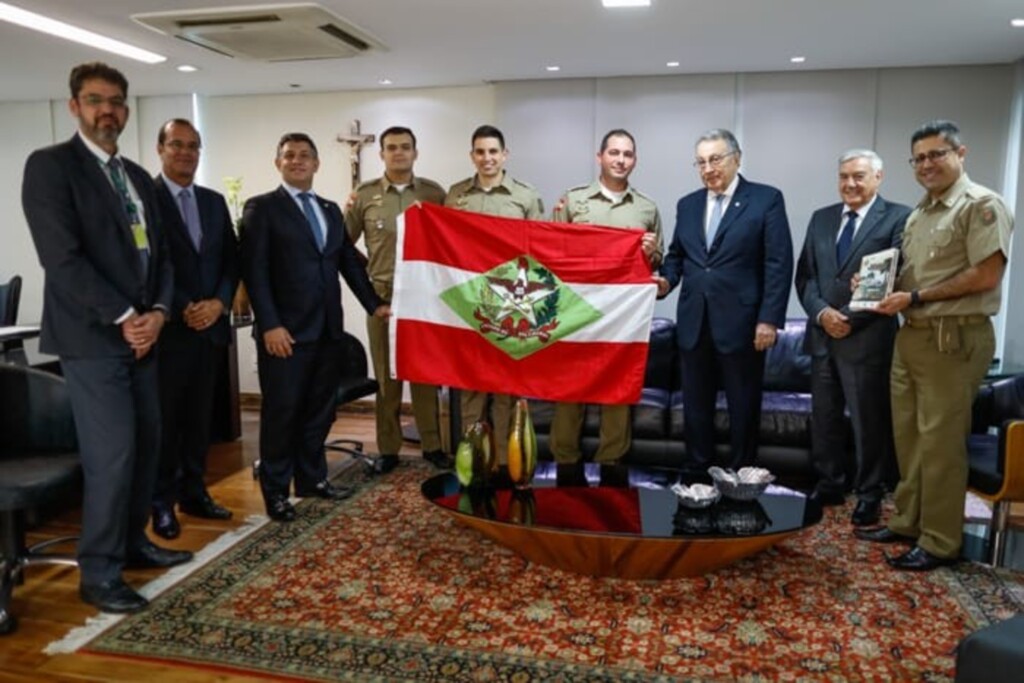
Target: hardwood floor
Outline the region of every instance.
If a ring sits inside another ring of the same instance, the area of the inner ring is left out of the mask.
[[[153,683],[164,681],[187,682],[267,680],[136,661],[129,661],[95,655],[47,655],[42,652],[48,644],[61,638],[72,628],[82,625],[98,611],[78,600],[78,569],[55,566],[36,566],[27,568],[24,584],[15,587],[11,610],[19,621],[18,630],[12,635],[0,637],[0,682],[75,681],[146,681]],[[243,436],[239,441],[213,446],[208,461],[208,484],[212,497],[235,512],[233,518],[226,521],[204,520],[181,515],[182,535],[170,542],[159,539],[161,545],[198,551],[225,532],[242,526],[249,515],[265,513],[258,486],[251,474],[251,465],[257,454],[258,415],[254,412],[243,411]],[[332,436],[353,438],[363,441],[370,452],[376,451],[373,413],[343,413],[332,429]],[[80,520],[77,510],[60,515],[33,531],[28,539],[30,543],[78,533]],[[137,588],[162,574],[159,570],[126,571],[126,579]],[[343,466],[350,458],[345,454],[328,452],[331,469]],[[418,448],[405,445],[402,455],[419,455]]]

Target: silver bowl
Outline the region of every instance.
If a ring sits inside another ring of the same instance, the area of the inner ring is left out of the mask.
[[[696,484],[689,486],[677,483],[670,488],[676,495],[681,505],[691,509],[703,509],[709,507],[719,500],[721,493],[716,487],[703,484]]]
[[[716,487],[724,497],[739,501],[751,501],[757,499],[767,488],[775,478],[769,471],[762,468],[741,468],[738,472],[714,466],[707,469]]]

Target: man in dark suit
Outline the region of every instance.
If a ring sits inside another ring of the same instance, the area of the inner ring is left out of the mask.
[[[173,119],[161,126],[156,147],[163,167],[156,179],[156,195],[174,269],[174,289],[170,317],[163,331],[158,352],[163,434],[160,461],[152,505],[152,530],[165,538],[177,537],[181,531],[174,509],[176,502],[184,514],[211,519],[229,519],[232,512],[214,502],[205,488],[204,477],[219,356],[230,341],[229,310],[237,284],[237,247],[230,214],[223,196],[213,190],[193,184],[201,149],[200,134],[187,119]]]
[[[725,464],[734,467],[753,463],[757,449],[765,350],[775,343],[777,328],[784,325],[793,265],[792,245],[783,197],[776,188],[750,182],[738,174],[742,152],[732,132],[715,128],[698,138],[695,163],[705,188],[683,197],[678,203],[674,236],[658,282],[660,297],[682,282],[677,307],[677,337],[681,349],[684,428],[688,467],[701,471],[715,460],[715,404],[720,381],[727,397],[730,429],[730,454]]]
[[[260,434],[260,481],[268,515],[276,521],[291,521],[296,513],[288,499],[289,487],[294,478],[296,495],[338,499],[351,495],[352,490],[329,483],[323,444],[335,416],[334,399],[341,373],[343,318],[339,271],[366,311],[383,318],[391,312],[374,291],[358,253],[346,233],[339,206],[312,193],[313,178],[319,166],[318,151],[312,139],[303,133],[288,133],[279,140],[275,162],[284,182],[277,190],[249,199],[244,207],[241,245],[243,276],[255,313],[259,376],[262,395]]]
[[[812,358],[812,459],[820,478],[811,496],[825,506],[842,504],[845,490],[851,487],[859,500],[851,518],[855,526],[877,524],[885,486],[895,475],[889,388],[889,374],[897,325],[896,319],[865,311],[850,312],[851,279],[858,271],[863,256],[887,249],[900,247],[903,229],[910,208],[887,201],[877,194],[884,174],[881,158],[871,150],[849,150],[839,158],[839,191],[843,202],[817,210],[811,218],[797,269],[795,285],[809,320],[803,348]],[[847,407],[852,421],[855,459],[851,465],[846,455],[849,451],[844,415]]]
[[[84,477],[82,533],[77,547],[82,600],[108,612],[134,612],[145,608],[148,602],[123,581],[122,568],[168,567],[191,559],[191,553],[167,550],[154,545],[145,535],[160,440],[157,363],[154,350],[172,302],[172,268],[160,222],[152,179],[140,166],[118,156],[117,140],[128,118],[127,81],[120,72],[102,63],[88,63],[71,70],[69,111],[78,121],[78,132],[69,141],[33,152],[26,162],[22,191],[23,208],[45,276],[40,350],[59,356],[74,414]]]

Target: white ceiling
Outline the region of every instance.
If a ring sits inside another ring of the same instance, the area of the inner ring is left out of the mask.
[[[377,89],[380,78],[392,79],[391,88],[474,85],[488,81],[690,73],[807,70],[1015,62],[1024,57],[1024,29],[1010,26],[1010,19],[1024,16],[1022,0],[739,0],[653,0],[653,8],[605,11],[598,0],[319,0],[321,5],[379,38],[390,50],[349,59],[282,64],[244,62],[224,57],[147,29],[129,18],[134,13],[265,3],[227,0],[5,0],[9,3],[107,35],[170,57],[167,62],[152,67],[0,22],[0,101],[64,98],[70,65],[99,58],[125,71],[134,95],[197,93],[213,95],[287,92],[312,91]],[[199,67],[199,73],[181,74],[174,67],[185,62]],[[804,65],[790,64],[793,55],[807,56]],[[544,71],[549,64],[562,67],[556,74]],[[680,61],[679,68],[666,68],[667,61]]]

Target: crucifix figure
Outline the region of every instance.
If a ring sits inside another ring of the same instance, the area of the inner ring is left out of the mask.
[[[338,134],[337,141],[350,145],[350,150],[351,186],[350,191],[355,191],[359,184],[361,179],[360,160],[361,150],[364,146],[373,144],[375,141],[375,134],[363,134],[360,129],[361,127],[359,120],[353,120],[350,125],[348,134]]]

